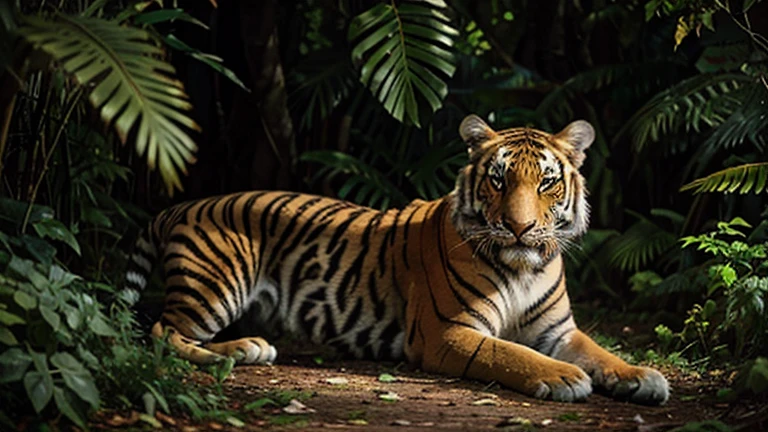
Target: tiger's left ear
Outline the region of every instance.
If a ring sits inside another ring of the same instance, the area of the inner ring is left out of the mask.
[[[566,144],[564,150],[571,162],[578,168],[582,165],[585,159],[585,152],[595,140],[595,131],[592,125],[586,121],[582,120],[578,120],[571,123],[560,132],[553,137],[560,143]]]
[[[468,146],[468,150],[470,153],[475,149],[481,146],[484,142],[497,136],[496,132],[491,129],[479,116],[472,114],[464,119],[460,125],[459,130],[461,137]]]

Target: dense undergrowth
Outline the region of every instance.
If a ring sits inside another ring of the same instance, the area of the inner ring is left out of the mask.
[[[329,2],[305,0],[283,5],[279,52],[285,72],[287,105],[297,138],[281,144],[269,132],[262,146],[291,146],[283,168],[305,181],[295,188],[331,194],[378,208],[403,205],[413,198],[435,199],[448,192],[466,155],[455,130],[462,116],[475,111],[499,128],[525,124],[552,131],[579,117],[594,123],[599,133],[584,170],[591,192],[592,228],[578,248],[568,251],[568,277],[572,298],[589,304],[594,317],[612,311],[651,324],[646,340],[631,354],[636,360],[700,371],[722,367],[739,373],[719,395],[726,402],[746,395],[765,398],[768,387],[768,228],[766,144],[768,104],[766,1],[606,1],[543,11],[528,1]],[[3,120],[0,127],[0,424],[13,428],[21,423],[87,426],[89,415],[102,408],[136,410],[152,425],[157,411],[241,424],[237,413],[230,412],[221,384],[232,366],[231,361],[203,371],[176,357],[162,341],[149,341],[136,325],[136,316],[116,295],[130,242],[151,211],[176,199],[173,194],[194,181],[184,176],[197,148],[215,148],[231,159],[198,161],[199,169],[226,172],[242,143],[201,139],[190,100],[203,85],[180,72],[193,65],[215,71],[221,93],[213,106],[219,118],[232,97],[246,93],[246,85],[214,55],[200,51],[183,40],[183,35],[208,34],[211,11],[187,11],[155,2],[95,2],[63,2],[58,6],[0,1],[0,106]],[[536,27],[553,29],[550,44],[537,45]],[[215,379],[198,379],[206,372]]]

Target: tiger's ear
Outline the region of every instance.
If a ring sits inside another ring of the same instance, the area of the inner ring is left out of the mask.
[[[563,149],[573,164],[578,168],[582,165],[585,159],[585,152],[595,140],[595,131],[592,125],[586,121],[582,120],[578,120],[571,123],[553,137],[559,142],[565,144],[565,148]]]
[[[483,142],[493,138],[497,135],[479,116],[472,114],[464,119],[460,125],[459,130],[461,137],[468,146],[470,153],[474,149],[478,148]]]

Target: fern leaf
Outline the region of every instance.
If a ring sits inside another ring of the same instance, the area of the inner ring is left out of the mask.
[[[291,73],[288,78],[288,85],[290,89],[289,100],[291,110],[299,120],[300,129],[309,129],[317,119],[321,120],[327,117],[339,103],[349,95],[351,89],[355,87],[354,73],[348,59],[345,55],[337,50],[326,50],[313,52],[299,64]]]
[[[66,72],[71,73],[80,85],[92,87],[89,96],[90,103],[100,112],[103,121],[114,126],[121,141],[125,144],[131,131],[136,131],[135,142],[137,153],[142,156],[146,151],[148,164],[151,169],[158,167],[170,194],[176,189],[182,190],[179,172],[186,174],[186,166],[196,161],[193,154],[198,148],[181,126],[197,131],[200,127],[184,112],[192,109],[181,82],[173,78],[175,68],[161,59],[164,52],[151,41],[149,33],[141,29],[123,26],[103,19],[57,15],[53,20],[46,20],[35,17],[28,17],[18,32],[28,41],[54,58]]]
[[[766,190],[766,180],[768,180],[768,162],[759,163],[746,164],[728,168],[698,179],[684,186],[679,190],[684,191],[695,189],[693,193],[698,194],[704,192],[716,192],[745,194],[751,192],[760,193]]]
[[[360,80],[373,94],[393,117],[402,122],[407,119],[420,128],[418,95],[427,102],[432,112],[440,108],[448,90],[440,75],[451,77],[455,71],[455,59],[451,49],[458,31],[450,25],[450,19],[438,10],[443,2],[403,2],[397,5],[394,1],[390,4],[381,3],[354,18],[349,28],[348,39],[356,44],[352,52],[352,58],[356,65],[361,63]]]
[[[663,229],[650,220],[635,213],[631,213],[641,219],[619,236],[613,238],[607,243],[606,247],[610,255],[609,263],[613,266],[627,272],[637,272],[645,268],[663,253],[676,244],[677,236]]]
[[[686,132],[692,129],[698,132],[704,127],[715,127],[723,123],[725,119],[738,109],[740,102],[736,99],[727,96],[752,81],[749,76],[728,73],[719,75],[703,74],[691,77],[659,93],[638,110],[617,134],[615,140],[628,134],[631,136],[632,145],[636,152],[641,153],[650,142],[659,142],[664,136],[678,131],[685,126]]]
[[[388,180],[386,176],[374,167],[351,155],[336,151],[310,151],[302,154],[300,158],[303,161],[320,163],[324,167],[314,176],[314,180],[327,179],[332,179],[338,176],[346,177],[338,192],[339,198],[351,200],[360,204],[375,208],[386,209],[392,201],[399,204],[407,201],[405,195],[392,183]]]
[[[466,145],[458,140],[444,146],[434,146],[415,163],[410,166],[406,175],[422,198],[431,200],[439,198],[445,195],[453,188],[458,171],[467,163]]]

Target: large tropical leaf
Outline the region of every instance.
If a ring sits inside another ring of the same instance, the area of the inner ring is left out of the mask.
[[[446,145],[434,146],[408,169],[406,175],[422,198],[431,200],[440,198],[450,192],[454,187],[455,180],[459,171],[467,162],[466,143],[457,140]]]
[[[115,22],[101,19],[58,15],[50,20],[33,17],[27,17],[18,32],[35,46],[51,55],[81,85],[90,89],[89,100],[100,113],[103,121],[114,126],[122,143],[127,142],[130,132],[135,131],[136,150],[140,156],[146,152],[150,168],[158,167],[170,194],[175,189],[182,189],[179,172],[186,174],[186,166],[195,161],[196,145],[181,126],[198,131],[198,126],[186,113],[191,107],[181,82],[173,78],[175,68],[162,59],[164,52],[154,43],[146,31],[120,25]]]
[[[354,18],[350,25],[348,39],[356,44],[351,54],[355,64],[361,64],[360,79],[393,117],[400,121],[407,120],[420,127],[419,103],[417,95],[427,102],[433,112],[442,106],[442,102],[448,92],[446,84],[439,75],[451,77],[455,71],[455,58],[451,50],[458,31],[450,25],[451,20],[439,10],[446,5],[440,0],[434,0],[427,2],[403,1],[398,5],[393,1],[389,4],[381,3]]]
[[[767,190],[766,185],[768,178],[768,162],[759,163],[746,164],[728,168],[698,179],[682,187],[681,191],[694,189],[695,194],[706,192],[717,192],[746,194],[753,190],[755,194]]]
[[[724,122],[740,105],[739,101],[729,95],[754,79],[745,75],[728,73],[719,75],[702,74],[691,77],[657,94],[634,114],[616,136],[616,141],[627,134],[631,136],[632,146],[638,153],[644,150],[649,143],[660,141],[662,137],[685,128],[685,132],[694,131],[698,132],[705,127],[716,127]]]

